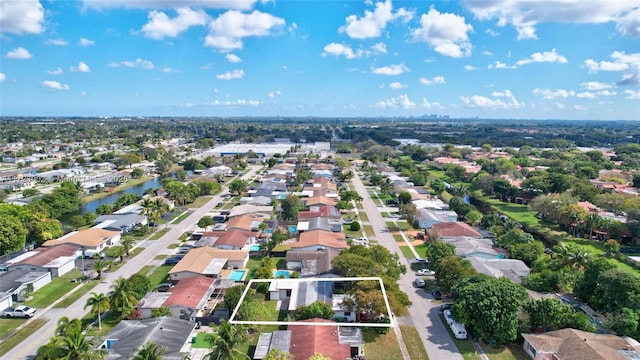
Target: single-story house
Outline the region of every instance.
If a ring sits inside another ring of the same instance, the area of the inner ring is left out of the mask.
[[[355,309],[348,307],[350,306],[345,305],[345,301],[350,301],[355,303],[355,299],[352,295],[342,294],[334,294],[332,298],[332,309],[334,313],[333,320],[340,322],[356,322],[356,314]]]
[[[299,233],[307,231],[318,230],[322,230],[332,232],[342,232],[342,221],[338,219],[334,219],[323,217],[313,217],[299,220],[296,228]]]
[[[298,325],[289,327],[292,331],[290,351],[288,352],[296,359],[309,359],[314,353],[320,353],[326,357],[338,360],[349,359],[355,356],[364,355],[364,341],[361,328],[355,327],[350,327],[307,325]],[[315,318],[301,321],[311,323],[332,322],[329,320]]]
[[[274,349],[279,351],[283,353],[288,353],[290,348],[292,330],[276,330],[271,333],[260,333],[258,341],[254,354],[253,359],[258,360],[264,359],[270,351]]]
[[[133,214],[113,214],[111,215],[102,215],[97,217],[94,221],[94,228],[97,228],[115,231],[120,231],[124,235],[139,226],[143,226],[147,224],[147,217],[143,215]]]
[[[315,197],[311,197],[303,199],[302,200],[304,205],[308,207],[310,206],[321,205],[334,205],[336,204],[336,200],[335,198],[331,198],[324,196],[317,196]]]
[[[452,245],[456,248],[456,255],[464,258],[479,257],[490,259],[497,258],[502,255],[492,249],[493,241],[490,239],[475,238],[463,236],[457,236],[453,237],[441,237],[439,241]]]
[[[257,217],[265,218],[270,217],[273,210],[273,206],[268,206],[246,205],[239,205],[232,208],[228,217],[230,219],[234,217],[243,215],[247,215],[251,214]]]
[[[301,233],[298,241],[291,244],[292,251],[313,251],[322,250],[326,248],[332,248],[340,251],[349,247],[347,243],[344,233],[337,233],[321,230],[314,230]]]
[[[105,341],[101,344],[100,348],[107,350],[108,354],[105,360],[129,359],[134,355],[139,347],[149,342],[164,347],[165,351],[162,358],[166,360],[180,360],[184,358],[183,348],[191,339],[193,331],[196,325],[194,322],[168,317],[161,317],[141,320],[122,320],[118,324],[106,337]]]
[[[330,273],[332,270],[331,262],[341,251],[331,248],[326,248],[322,250],[308,251],[287,251],[285,256],[286,264],[286,269],[299,272],[301,277],[311,277],[323,274]]]
[[[195,247],[201,247],[208,246],[226,250],[240,250],[247,245],[256,243],[256,233],[249,231],[237,229],[230,229],[232,230],[220,231],[210,231],[204,232],[200,239],[196,242]]]
[[[249,252],[245,250],[225,250],[208,247],[192,248],[169,272],[169,276],[172,281],[176,281],[200,275],[217,278],[222,269],[234,269],[245,268],[249,258]]]
[[[568,328],[539,334],[522,334],[524,340],[523,347],[526,353],[534,360],[581,360],[585,359],[594,360],[623,360],[636,359],[640,358],[640,352],[638,348],[638,342],[632,339],[608,334],[599,334]]]
[[[263,196],[253,196],[251,197],[242,197],[240,200],[240,204],[243,205],[251,205],[266,206],[271,205],[272,201],[271,197]]]
[[[493,259],[474,256],[466,258],[470,261],[476,272],[481,273],[498,278],[502,277],[506,277],[515,282],[520,283],[522,282],[522,278],[529,275],[531,270],[523,261],[516,259]]]
[[[135,307],[137,314],[140,319],[146,319],[152,317],[152,309],[158,309],[162,307],[171,294],[170,292],[162,292],[150,291],[141,299]]]
[[[35,250],[26,252],[8,261],[7,262],[9,272],[17,270],[24,270],[50,273],[52,277],[58,277],[67,273],[75,268],[75,261],[81,254],[78,247],[71,244],[63,244],[55,246],[35,248]]]
[[[242,215],[229,219],[226,225],[226,229],[230,230],[235,229],[243,230],[253,232],[258,232],[260,224],[263,222],[263,218],[256,217],[249,215]]]
[[[85,230],[75,231],[67,234],[57,239],[47,241],[41,245],[44,247],[49,247],[64,244],[71,244],[83,248],[86,250],[94,250],[97,252],[102,252],[107,247],[119,243],[121,236],[120,231],[115,231],[96,228],[90,228]]]
[[[187,320],[195,318],[199,311],[203,310],[209,298],[214,290],[214,283],[215,279],[200,275],[180,280],[171,290],[170,295],[166,300],[163,305],[171,310],[172,316]]]
[[[4,309],[11,306],[14,301],[25,301],[28,294],[35,292],[45,285],[52,281],[51,273],[44,271],[34,271],[26,269],[15,269],[13,270],[0,273],[0,309]]]
[[[324,217],[336,219],[340,219],[341,217],[340,211],[333,205],[314,205],[308,207],[308,210],[298,212],[298,219],[318,217]]]
[[[463,222],[443,222],[434,224],[429,232],[433,235],[439,238],[448,237],[462,236],[471,237],[481,237],[482,235],[476,230],[474,228]]]
[[[426,229],[430,229],[433,225],[437,223],[450,222],[456,222],[458,219],[457,213],[455,211],[447,210],[437,210],[422,208],[417,210],[417,213],[413,217],[419,228]]]

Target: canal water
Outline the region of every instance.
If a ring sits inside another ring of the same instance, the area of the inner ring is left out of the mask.
[[[87,203],[82,206],[81,213],[95,212],[98,207],[103,204],[110,204],[117,200],[117,199],[121,194],[126,193],[138,195],[142,196],[146,190],[150,188],[156,189],[161,187],[160,177],[155,177],[149,180],[148,180],[141,184],[128,188],[123,191],[119,192],[115,192],[104,197]]]

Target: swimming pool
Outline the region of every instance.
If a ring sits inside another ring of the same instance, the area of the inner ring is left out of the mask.
[[[297,230],[297,226],[295,225],[290,225],[289,228],[289,233],[291,234],[295,234]]]
[[[279,278],[283,277],[286,278],[290,278],[291,276],[291,272],[287,270],[278,270],[274,272],[274,276],[275,278]]]
[[[249,249],[251,251],[260,251],[260,245],[256,244],[255,245],[251,245]]]
[[[245,270],[234,270],[229,274],[228,278],[238,282],[243,280],[244,276],[246,272]]]

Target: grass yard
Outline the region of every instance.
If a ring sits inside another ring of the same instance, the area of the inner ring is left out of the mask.
[[[102,329],[100,331],[97,326],[97,316],[89,313],[86,314],[81,320],[83,328],[87,328],[86,334],[90,336],[98,336],[103,337],[110,333],[117,324],[122,320],[118,314],[112,313],[111,312],[106,315],[107,316],[103,315],[101,322]],[[96,321],[96,325],[93,327],[88,327],[95,321]]]
[[[187,211],[188,212],[185,212],[180,215],[175,219],[171,221],[171,224],[178,224],[191,215],[191,213]]]
[[[376,334],[373,328],[364,328],[363,333],[365,342],[364,346],[364,350],[367,360],[380,360],[401,359],[404,358],[400,349],[397,337],[393,330],[386,334]]]
[[[27,325],[20,330],[13,334],[9,337],[0,342],[0,356],[4,355],[10,350],[17,345],[34,332],[45,324],[47,320],[39,319],[34,319]]]
[[[154,260],[163,260],[167,258],[169,256],[167,255],[162,254],[160,255],[156,255],[154,258]]]
[[[361,221],[366,222],[370,221],[369,220],[368,215],[364,212],[359,212],[359,216],[361,220]]]
[[[415,327],[411,326],[401,325],[400,328],[403,338],[411,359],[414,360],[429,360],[426,350],[423,345],[420,336],[417,331]]]
[[[150,281],[152,286],[155,286],[160,284],[166,281],[168,272],[173,268],[173,266],[167,265],[164,265],[157,267],[153,272],[148,275],[147,275]]]
[[[367,237],[372,238],[370,237],[375,237],[375,233],[371,225],[364,225],[364,229],[367,236]]]
[[[526,224],[530,226],[538,226],[540,223],[539,219],[535,216],[537,214],[534,212],[529,210],[527,205],[523,205],[510,203],[506,202],[502,202],[498,199],[495,199],[487,197],[483,197],[482,199],[493,206],[497,210],[501,212],[515,220],[523,224]]]
[[[414,248],[421,258],[426,258],[427,246],[426,244],[419,244],[421,245],[414,246]]]
[[[147,266],[143,266],[137,273],[145,276],[148,276],[149,272],[155,267],[151,265],[145,265]]]
[[[180,244],[176,243],[172,243],[168,245],[167,248],[169,249],[173,249],[177,248]]]
[[[291,245],[285,244],[279,244],[272,250],[275,252],[285,252],[291,250]]]
[[[399,246],[400,249],[405,257],[405,258],[410,259],[416,258],[415,257],[409,246]]]
[[[384,224],[386,224],[390,232],[391,231],[398,231],[400,230],[398,226],[397,226],[395,222],[387,222]]]
[[[0,339],[10,333],[9,332],[18,327],[22,324],[27,321],[27,319],[11,318],[0,318]]]
[[[99,280],[92,280],[80,286],[82,287],[75,291],[70,295],[63,300],[58,303],[53,307],[58,308],[66,308],[72,304],[99,284]]]
[[[482,348],[489,358],[491,360],[529,360],[530,358],[523,349],[522,345],[513,343],[503,347],[493,347],[487,344],[481,342],[480,344]]]
[[[400,230],[404,231],[408,230],[412,228],[410,224],[406,221],[398,221],[397,220],[396,225]]]
[[[262,306],[258,313],[257,320],[260,321],[283,321],[286,315],[286,311],[282,312],[277,310],[276,306],[278,301],[267,301],[263,302]]]
[[[195,200],[191,205],[191,207],[195,208],[199,208],[203,206],[212,199],[212,196],[202,196],[195,199]]]
[[[149,239],[150,240],[157,240],[159,239],[167,233],[170,229],[168,228],[163,228],[154,233]]]
[[[136,256],[146,249],[142,247],[136,247],[136,248],[130,251],[130,254],[129,258],[135,257]]]
[[[360,210],[364,209],[364,205],[360,202],[357,202],[356,205],[356,207]]]
[[[193,348],[210,348],[211,344],[206,340],[207,336],[208,335],[215,334],[213,333],[205,333],[201,332],[196,334],[196,342],[191,344],[192,349]]]
[[[392,235],[394,239],[396,242],[405,243],[405,241],[401,234],[394,234]]]
[[[187,241],[190,235],[189,231],[184,233],[177,239],[180,240],[182,242]]]
[[[24,303],[24,304],[34,308],[43,308],[52,304],[61,297],[69,292],[81,283],[72,283],[70,280],[79,276],[79,272],[75,270],[61,277],[53,278],[51,282],[34,293],[32,298]],[[70,277],[69,275],[73,273]]]

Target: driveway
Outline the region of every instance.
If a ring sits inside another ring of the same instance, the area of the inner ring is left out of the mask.
[[[413,282],[417,276],[410,270],[401,277],[399,283],[400,288],[407,293],[413,304],[409,309],[410,317],[395,318],[403,325],[414,325],[420,336],[430,360],[459,360],[463,359],[438,313],[439,309],[439,304],[432,301],[433,297],[422,289],[413,286]],[[399,255],[401,263],[410,268],[410,266],[393,237],[380,213],[377,206],[370,197],[355,169],[352,182],[357,192],[363,199],[363,206],[380,245]]]
[[[194,228],[199,219],[211,211],[217,203],[221,201],[221,196],[227,193],[226,185],[221,192],[201,207],[197,209],[188,217],[176,225],[168,225],[169,231],[158,240],[144,242],[145,248],[141,253],[125,262],[118,270],[104,274],[102,282],[92,289],[91,292],[102,293],[108,293],[113,282],[120,277],[128,277],[138,271],[146,265],[154,263],[155,256],[166,252],[168,245],[177,240],[184,232]],[[91,293],[87,293],[81,297],[67,308],[52,308],[47,311],[38,312],[36,318],[47,319],[47,323],[27,337],[1,358],[9,360],[33,358],[36,354],[39,346],[45,345],[54,334],[58,320],[65,315],[70,319],[83,317],[88,311],[84,309],[85,304]],[[243,175],[243,179],[252,179],[255,174],[260,167],[254,166]]]

